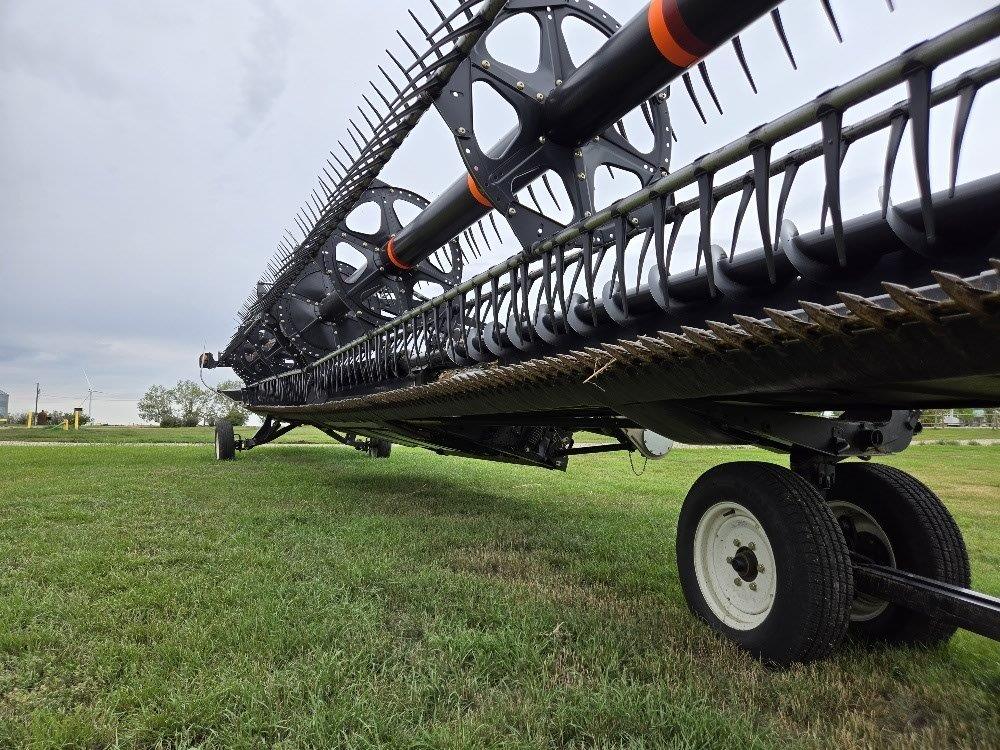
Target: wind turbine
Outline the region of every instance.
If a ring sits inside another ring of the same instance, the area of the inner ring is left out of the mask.
[[[84,368],[83,373],[88,385],[88,409],[87,416],[92,422],[92,405],[94,393],[104,393],[101,391],[95,391],[92,383]]]

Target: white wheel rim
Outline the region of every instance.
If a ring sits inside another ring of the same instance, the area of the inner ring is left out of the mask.
[[[696,579],[703,597],[713,614],[725,625],[736,630],[750,630],[759,626],[769,616],[775,600],[777,580],[774,555],[768,537],[758,519],[745,507],[735,502],[725,501],[711,506],[702,516],[696,528],[693,555]]]
[[[862,508],[850,502],[839,500],[829,502],[829,506],[840,524],[842,518],[849,518],[857,533],[869,533],[876,537],[884,546],[888,554],[890,567],[896,567],[896,561],[891,543],[886,533],[874,517]],[[861,622],[871,620],[882,614],[889,605],[886,601],[861,592],[857,592],[851,606],[850,619],[855,622]]]

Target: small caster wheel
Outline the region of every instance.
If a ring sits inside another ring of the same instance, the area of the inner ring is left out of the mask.
[[[367,452],[371,457],[380,458],[386,458],[390,457],[392,444],[387,440],[376,438],[371,438],[368,444]]]
[[[235,459],[236,449],[234,430],[232,424],[224,420],[217,420],[215,427],[215,451],[217,460],[231,460]]]
[[[883,465],[851,462],[838,465],[834,485],[828,496],[829,504],[843,531],[849,549],[878,563],[965,588],[970,587],[971,577],[967,551],[961,532],[951,515],[936,494],[912,476],[896,468]],[[929,615],[912,611],[859,592],[854,597],[851,608],[851,634],[865,640],[898,644],[932,645],[946,641],[955,633],[956,626],[943,623]]]
[[[678,523],[677,556],[680,581],[688,605],[698,617],[756,657],[775,667],[827,658],[839,644],[847,631],[853,591],[853,578],[848,549],[841,530],[818,490],[790,470],[769,463],[735,462],[714,467],[699,478],[685,498]]]

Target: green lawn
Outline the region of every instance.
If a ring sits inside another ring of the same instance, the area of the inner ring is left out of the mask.
[[[200,443],[209,444],[214,441],[214,429],[210,427],[176,428],[109,426],[85,426],[78,431],[72,430],[67,431],[59,427],[0,427],[0,443],[14,441],[92,443]],[[929,442],[965,440],[1000,440],[1000,431],[983,428],[943,428],[925,430],[916,438],[917,442]],[[299,427],[275,441],[291,444],[331,444],[337,442],[313,427]],[[578,443],[601,442],[612,441],[607,436],[590,432],[578,432],[575,437]],[[257,431],[255,427],[236,428],[245,437],[250,437]]]
[[[777,674],[765,670],[697,624],[685,607],[674,568],[673,539],[678,506],[692,481],[714,462],[776,457],[753,450],[695,449],[676,452],[635,478],[623,454],[574,459],[567,474],[439,457],[427,452],[397,448],[386,462],[351,451],[322,451],[286,446],[240,455],[236,462],[215,462],[208,447],[107,446],[84,449],[0,445],[0,747],[264,747],[699,748],[1000,746],[1000,645],[964,631],[940,651],[867,650],[850,645],[833,660]],[[1000,447],[921,446],[890,460],[938,489],[966,532],[978,588],[1000,595],[1000,544],[997,540]]]

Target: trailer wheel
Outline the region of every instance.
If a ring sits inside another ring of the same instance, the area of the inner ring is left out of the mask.
[[[966,588],[970,586],[971,577],[967,551],[962,535],[953,518],[935,493],[914,477],[896,468],[877,464],[847,463],[838,466],[833,488],[829,495],[830,505],[842,529],[850,549],[868,557],[879,563]],[[858,592],[851,607],[851,633],[866,640],[905,644],[931,645],[945,641],[954,634],[956,627],[931,617]]]
[[[235,441],[234,430],[232,424],[224,420],[217,420],[215,426],[215,451],[217,460],[231,460],[235,458]]]
[[[680,582],[688,605],[697,616],[764,662],[779,666],[825,658],[835,649],[846,633],[854,586],[848,550],[841,529],[816,488],[789,470],[769,463],[735,462],[714,467],[699,478],[686,497],[678,522],[677,553]]]
[[[391,453],[392,442],[379,438],[371,438],[368,444],[367,452],[371,457],[380,458],[388,458]]]

